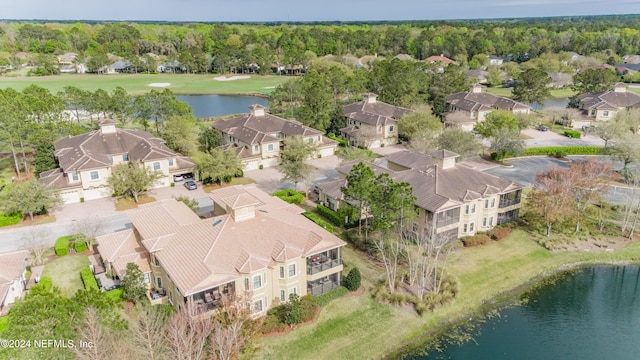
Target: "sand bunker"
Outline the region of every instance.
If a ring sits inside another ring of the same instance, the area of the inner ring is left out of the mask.
[[[148,85],[148,86],[153,87],[167,87],[171,85],[170,83],[151,83],[149,84]]]
[[[249,79],[251,77],[248,75],[244,75],[240,76],[230,76],[232,77],[221,76],[215,77],[214,80],[219,81],[229,81],[245,79]]]
[[[266,86],[268,87],[264,87],[264,89],[274,89],[277,87],[275,86]]]

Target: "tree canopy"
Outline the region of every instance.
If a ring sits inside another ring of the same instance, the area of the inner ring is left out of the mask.
[[[145,192],[151,187],[162,177],[162,173],[151,169],[136,161],[129,161],[131,162],[118,164],[113,168],[111,174],[107,180],[108,185],[112,190],[114,194],[119,195],[131,196],[137,204],[139,200],[139,195]]]

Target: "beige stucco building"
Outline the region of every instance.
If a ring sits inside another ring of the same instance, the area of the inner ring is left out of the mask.
[[[640,108],[640,95],[633,92],[628,91],[626,84],[619,83],[614,85],[613,90],[596,93],[589,93],[578,95],[579,107],[582,112],[584,119],[577,119],[576,122],[580,122],[580,124],[588,126],[593,124],[593,122],[607,121],[613,118],[619,110],[623,110],[627,108]]]
[[[15,252],[0,254],[0,313],[7,314],[4,310],[18,299],[23,297],[26,287],[26,269],[29,252],[25,250]]]
[[[304,210],[265,193],[254,186],[232,186],[213,191],[211,195],[214,202],[214,218],[201,219],[182,203],[173,199],[144,205],[128,213],[134,228],[98,237],[99,250],[108,267],[122,278],[128,262],[137,262],[149,280],[149,298],[153,304],[166,303],[179,307],[189,304],[204,312],[215,310],[225,297],[242,296],[255,315],[261,315],[270,307],[288,301],[290,293],[320,295],[342,285],[342,249],[346,243],[301,215]]]
[[[116,122],[112,120],[105,120],[100,123],[100,129],[82,135],[66,137],[54,143],[55,150],[54,155],[60,167],[41,173],[39,182],[60,189],[62,198],[65,203],[76,203],[82,200],[90,200],[99,198],[110,197],[112,193],[107,184],[108,179],[114,166],[131,161],[139,161],[150,169],[160,172],[162,176],[154,186],[159,187],[169,186],[174,180],[174,176],[192,172],[195,166],[194,161],[177,153],[167,147],[164,140],[156,137],[146,131],[115,128]]]

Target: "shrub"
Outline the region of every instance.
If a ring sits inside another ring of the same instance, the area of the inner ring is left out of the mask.
[[[260,171],[261,170],[264,168],[263,164],[260,164],[259,167]]]
[[[106,297],[114,302],[121,302],[125,299],[122,297],[124,289],[122,288],[115,288],[117,289],[110,290],[105,293],[105,297]]]
[[[235,175],[234,173],[234,177],[243,177],[244,175],[243,169],[237,169]]]
[[[491,239],[490,238],[487,234],[483,233],[477,233],[476,235],[463,237],[461,240],[463,243],[465,247],[470,247],[487,244]]]
[[[503,227],[505,228],[495,228],[492,230],[492,234],[491,238],[494,240],[498,241],[502,240],[507,237],[510,233],[511,229],[507,227]]]
[[[563,152],[567,155],[603,155],[604,148],[596,146],[554,146],[550,147],[546,147],[530,148],[525,149],[523,156],[528,156],[545,155],[554,156],[559,152]]]
[[[69,252],[69,243],[72,237],[71,235],[67,236],[63,236],[57,239],[55,245],[55,252],[57,256],[64,256],[68,254]]]
[[[564,135],[570,138],[574,138],[578,139],[581,138],[581,132],[576,130],[565,130],[564,133]]]
[[[99,287],[95,278],[93,274],[89,268],[83,268],[81,271],[81,276],[84,286],[86,290],[94,289],[98,290],[100,288]]]
[[[555,152],[554,157],[559,158],[564,158],[567,154],[566,152],[562,150],[559,150]]]
[[[296,294],[289,294],[289,302],[285,304],[284,309],[284,323],[291,326],[301,323],[303,321],[302,312],[302,304],[298,295]]]
[[[74,248],[77,253],[81,253],[87,250],[88,248],[87,243],[85,237],[81,235],[76,235],[74,238]]]
[[[335,211],[332,210],[322,205],[317,205],[317,209],[318,213],[326,218],[330,221],[335,225],[342,227],[345,227],[344,218]]]
[[[0,334],[4,331],[6,330],[8,322],[8,316],[3,316],[5,317],[0,317]]]
[[[334,140],[338,142],[339,147],[345,147],[348,145],[347,141],[338,137],[334,134],[332,133],[328,133],[327,136],[330,139]]]
[[[308,212],[304,212],[303,215],[318,225],[330,232],[333,232],[333,226],[325,221],[321,219],[316,215],[312,213]]]
[[[286,331],[286,325],[280,321],[279,317],[274,314],[268,314],[265,318],[262,324],[261,329],[261,333],[265,334],[277,332],[282,332]]]
[[[41,277],[37,285],[38,286],[44,290],[47,291],[51,290],[53,286],[52,281],[53,280],[49,277]]]
[[[0,213],[0,227],[5,226],[13,225],[19,223],[22,219],[23,217],[21,213],[14,213],[10,214]]]
[[[323,307],[329,304],[333,300],[344,296],[349,292],[347,288],[343,286],[339,287],[326,293],[316,297],[315,301],[319,306]]]
[[[175,182],[171,182],[170,185],[170,187],[175,187]]]
[[[345,278],[344,283],[345,287],[350,291],[354,291],[358,290],[361,284],[361,275],[359,270],[356,266],[349,271],[349,272]]]
[[[302,310],[302,317],[304,323],[311,320],[314,318],[320,307],[316,302],[312,295],[306,295],[301,298]]]
[[[84,203],[85,202],[85,198],[83,197],[81,197],[80,200],[81,203]]]
[[[271,195],[274,196],[278,197],[288,203],[293,204],[301,204],[304,200],[304,195],[294,190],[290,189],[285,189],[287,190],[283,190],[272,193]]]

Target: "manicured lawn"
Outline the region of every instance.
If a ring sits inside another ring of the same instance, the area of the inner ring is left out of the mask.
[[[79,290],[83,288],[83,284],[80,275],[81,269],[88,267],[90,263],[87,256],[79,255],[69,255],[60,257],[45,265],[42,276],[51,278],[53,285],[61,289],[63,296],[72,297]]]
[[[484,246],[462,249],[452,255],[448,272],[460,281],[460,292],[454,303],[427,314],[422,317],[409,310],[379,303],[370,296],[371,285],[384,275],[383,270],[362,255],[348,248],[343,253],[344,262],[349,266],[356,265],[361,271],[366,292],[360,297],[350,296],[334,300],[323,310],[317,322],[283,336],[263,338],[264,348],[261,357],[272,359],[286,358],[291,359],[362,359],[379,358],[401,348],[405,345],[423,341],[426,336],[442,325],[461,318],[475,317],[484,301],[506,294],[540,276],[552,273],[567,264],[588,263],[607,263],[626,260],[640,261],[640,242],[635,242],[624,249],[611,252],[550,252],[529,239],[529,235],[522,231],[514,231],[507,239]]]
[[[0,88],[13,88],[19,91],[32,84],[46,88],[55,94],[66,86],[74,86],[84,90],[94,91],[98,89],[103,89],[109,92],[119,86],[123,88],[132,94],[138,94],[148,92],[153,89],[162,90],[162,87],[149,87],[150,83],[171,83],[167,88],[177,94],[268,94],[276,86],[292,78],[285,76],[253,76],[249,79],[242,79],[230,81],[219,81],[213,80],[218,74],[129,74],[104,75],[86,74],[65,74],[56,76],[34,77],[0,77]]]

